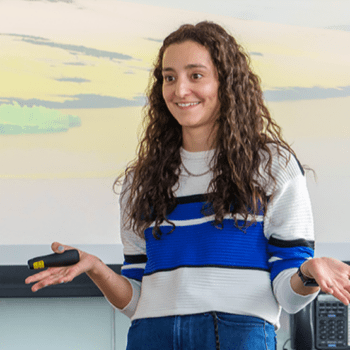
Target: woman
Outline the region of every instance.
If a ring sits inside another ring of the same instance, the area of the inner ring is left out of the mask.
[[[264,104],[258,77],[252,73],[247,56],[231,35],[218,25],[210,22],[202,22],[195,25],[184,25],[165,39],[158,55],[148,93],[149,103],[145,120],[146,126],[144,136],[140,144],[137,158],[126,170],[121,199],[121,230],[125,259],[121,276],[117,275],[96,257],[80,251],[80,262],[71,267],[53,268],[28,278],[25,283],[37,282],[31,289],[35,291],[47,285],[68,282],[85,271],[101,290],[112,305],[131,318],[132,323],[128,336],[128,349],[232,349],[276,349],[275,335],[281,307],[293,314],[312,301],[320,290],[332,294],[346,305],[350,300],[349,266],[332,258],[313,258],[314,239],[311,209],[303,170],[290,147],[282,138],[279,128],[273,120]],[[54,243],[51,248],[57,253],[72,248]],[[305,286],[303,281],[315,279],[319,286]]]

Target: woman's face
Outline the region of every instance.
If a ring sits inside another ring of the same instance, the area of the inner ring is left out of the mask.
[[[219,115],[220,105],[218,94],[219,83],[217,71],[213,63],[209,52],[204,46],[192,41],[187,41],[182,43],[170,45],[164,52],[162,69],[163,71],[163,97],[170,112],[182,127],[183,134],[187,132],[193,135],[204,136],[209,136]]]

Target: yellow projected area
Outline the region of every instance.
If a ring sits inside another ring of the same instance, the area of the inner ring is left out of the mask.
[[[11,105],[15,101],[30,108],[41,105],[48,109],[79,118],[80,124],[60,132],[39,133],[27,128],[24,133],[1,133],[7,126],[0,123],[1,163],[0,178],[43,178],[98,177],[113,176],[134,157],[144,101],[143,96],[147,85],[154,60],[165,36],[182,24],[210,20],[216,21],[230,31],[250,54],[254,71],[261,77],[264,91],[275,97],[269,104],[274,117],[287,131],[288,137],[291,141],[310,132],[315,139],[336,134],[336,126],[341,124],[344,134],[349,128],[349,119],[342,106],[348,102],[348,97],[337,97],[337,91],[349,86],[347,73],[350,59],[350,47],[343,44],[350,41],[350,33],[345,31],[303,27],[249,20],[243,20],[226,16],[117,1],[78,1],[72,4],[64,2],[30,2],[21,0],[3,1],[0,13],[0,46],[5,49],[0,56],[0,103]],[[315,116],[325,123],[330,114],[333,120],[327,128],[315,126]],[[294,95],[293,100],[285,100],[287,93]],[[304,126],[301,132],[300,123]]]

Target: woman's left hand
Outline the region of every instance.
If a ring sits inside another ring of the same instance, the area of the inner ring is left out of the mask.
[[[314,258],[307,261],[302,264],[302,272],[306,275],[315,279],[322,291],[328,294],[331,294],[347,306],[350,302],[350,266],[337,259],[326,257],[322,257],[320,258]]]

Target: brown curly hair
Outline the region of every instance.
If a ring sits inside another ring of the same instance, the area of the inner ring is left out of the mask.
[[[255,219],[248,223],[248,215],[256,215],[267,206],[268,197],[261,185],[262,176],[259,172],[259,167],[264,163],[264,170],[270,179],[275,180],[271,172],[272,153],[269,144],[274,144],[281,157],[280,147],[286,148],[291,154],[295,154],[287,143],[283,140],[280,127],[273,121],[264,102],[259,78],[251,70],[249,57],[233,37],[217,24],[205,21],[194,25],[183,25],[165,39],[156,60],[151,81],[147,91],[148,103],[145,107],[144,133],[138,148],[137,158],[127,168],[124,174],[117,179],[115,183],[120,183],[122,176],[132,176],[132,180],[122,195],[128,193],[129,197],[127,203],[129,224],[139,236],[144,237],[144,230],[154,222],[153,236],[160,239],[161,233],[160,226],[163,220],[173,225],[167,218],[168,211],[176,206],[176,199],[172,190],[178,182],[181,162],[180,151],[182,144],[182,131],[181,126],[170,113],[163,98],[162,91],[163,80],[162,69],[162,61],[165,50],[171,45],[191,41],[198,43],[207,49],[218,72],[219,86],[220,115],[217,120],[217,132],[215,140],[215,154],[213,170],[213,178],[208,187],[207,204],[203,210],[204,214],[215,213],[215,226],[220,227],[226,214],[242,214],[245,223],[241,228],[249,226]]]

